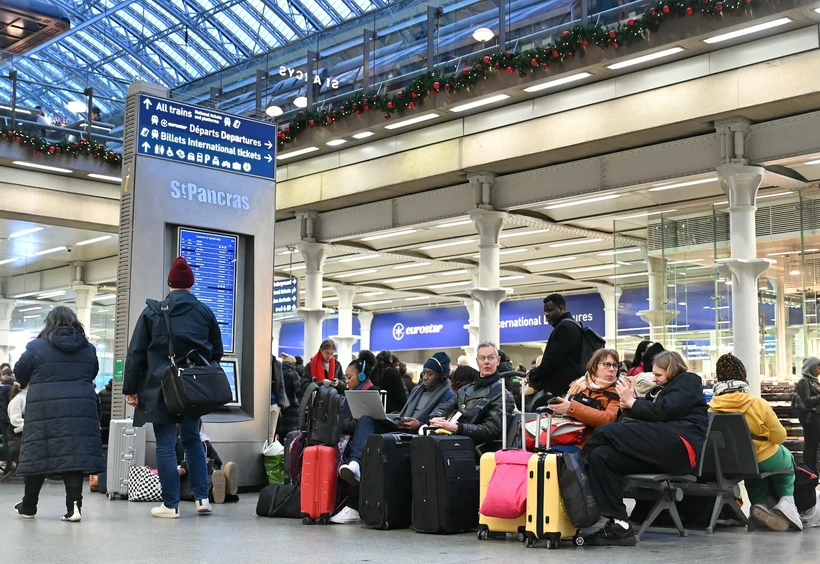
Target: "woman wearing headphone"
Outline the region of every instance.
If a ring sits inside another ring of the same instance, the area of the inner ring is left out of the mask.
[[[376,366],[376,358],[371,351],[364,350],[359,353],[358,358],[352,361],[347,367],[344,373],[346,384],[348,390],[380,390],[373,383],[371,379],[373,375],[373,371]]]

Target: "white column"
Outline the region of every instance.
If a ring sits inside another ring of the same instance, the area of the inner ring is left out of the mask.
[[[338,334],[331,337],[337,344],[338,359],[346,366],[352,357],[352,347],[355,342],[359,340],[359,336],[353,335],[352,324],[353,326],[353,301],[357,292],[355,287],[339,285],[335,285],[334,288],[339,298],[338,307]]]
[[[789,322],[789,313],[786,307],[785,295],[786,291],[785,276],[781,274],[775,278],[776,301],[775,316],[776,361],[776,378],[784,378],[790,376],[789,354],[791,347],[787,334],[787,330]]]
[[[16,299],[0,298],[0,362],[10,362],[10,323],[13,311],[15,307]]]
[[[272,325],[272,334],[271,347],[272,355],[278,358],[279,354],[279,347],[280,333],[282,325],[282,319],[274,319]]]
[[[622,294],[619,288],[613,288],[605,290],[598,290],[604,304],[605,328],[605,339],[608,348],[617,349],[617,318],[619,307],[619,301]]]
[[[718,271],[728,279],[730,275],[733,282],[733,295],[732,304],[734,353],[743,363],[747,372],[747,379],[754,395],[760,396],[760,336],[758,326],[758,277],[770,267],[770,261],[757,258],[756,249],[755,214],[756,208],[755,201],[765,170],[761,167],[738,164],[725,164],[717,167],[718,176],[723,190],[729,197],[731,259],[718,259]]]
[[[468,312],[468,324],[463,327],[468,330],[469,338],[469,345],[463,348],[465,355],[470,361],[470,365],[476,367],[475,357],[477,352],[477,345],[479,341],[479,326],[480,306],[478,302],[470,299],[465,299],[464,304]],[[477,287],[477,269],[474,269],[473,281],[473,285]]]
[[[360,325],[360,350],[370,350],[371,328],[374,315],[372,312],[367,311],[363,311],[358,314]]]
[[[327,248],[324,244],[312,242],[303,242],[297,245],[306,265],[305,278],[305,298],[304,307],[297,310],[298,315],[305,321],[304,336],[304,356],[306,360],[313,356],[318,350],[322,340],[322,322],[330,312],[322,307],[323,266],[327,255]]]
[[[507,213],[480,208],[471,212],[471,218],[475,224],[480,236],[479,251],[478,286],[471,291],[471,296],[480,304],[478,341],[491,341],[500,346],[499,340],[500,304],[507,295],[507,290],[499,286],[500,268],[500,251],[499,236]]]
[[[663,343],[666,326],[679,312],[678,310],[667,310],[667,293],[663,281],[663,272],[665,264],[662,258],[647,256],[648,276],[649,306],[647,310],[639,311],[638,315],[650,325],[650,340]]]
[[[74,282],[71,286],[71,289],[75,299],[75,304],[77,316],[84,327],[90,341],[91,317],[91,310],[93,303],[93,299],[97,293],[97,286]]]

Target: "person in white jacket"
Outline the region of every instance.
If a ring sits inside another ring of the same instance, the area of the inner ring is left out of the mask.
[[[8,415],[15,434],[21,435],[23,431],[26,402],[27,389],[21,388],[19,383],[15,383],[10,393],[10,400],[8,408]]]

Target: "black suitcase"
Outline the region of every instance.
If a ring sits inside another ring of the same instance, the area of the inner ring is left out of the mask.
[[[415,438],[411,443],[411,461],[413,501],[412,524],[417,533],[453,533],[467,531],[477,528],[479,504],[479,473],[476,464],[476,454],[473,440],[467,437],[454,435],[450,436],[433,435]]]
[[[284,484],[292,484],[291,473],[291,444],[295,438],[299,436],[302,432],[298,430],[294,430],[287,434],[284,440]]]
[[[300,486],[281,484],[270,484],[261,490],[258,500],[256,511],[257,515],[265,517],[275,517],[299,519],[302,517],[301,510],[301,503]]]
[[[412,502],[411,469],[411,440],[415,438],[412,434],[374,434],[367,439],[363,454],[359,510],[363,521],[366,526],[382,529],[408,528],[411,524]]]

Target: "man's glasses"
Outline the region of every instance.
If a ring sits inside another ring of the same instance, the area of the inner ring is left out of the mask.
[[[496,360],[499,357],[495,355],[491,355],[487,356],[478,356],[476,360],[480,363],[487,361],[491,362]]]
[[[605,362],[601,362],[603,363],[599,363],[599,366],[603,366],[608,369],[617,369],[618,367],[618,365],[613,363]]]

